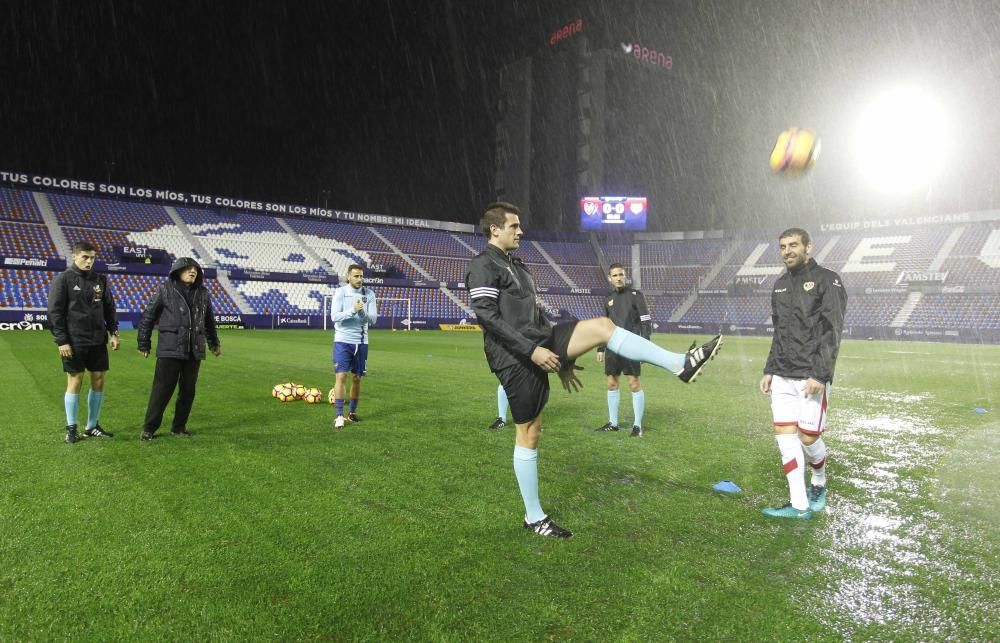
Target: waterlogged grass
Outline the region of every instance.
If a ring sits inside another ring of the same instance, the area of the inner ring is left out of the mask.
[[[132,333],[112,359],[102,423],[116,438],[62,444],[64,378],[50,337],[42,333],[0,334],[4,420],[0,438],[0,639],[340,639],[452,640],[931,639],[996,640],[998,451],[1000,435],[996,421],[1000,348],[845,341],[829,419],[830,491],[827,514],[805,524],[767,521],[759,508],[784,501],[787,493],[770,430],[768,400],[755,391],[768,340],[733,338],[695,386],[647,367],[643,376],[647,398],[645,438],[592,432],[607,419],[603,375],[591,355],[582,358],[584,394],[552,392],[540,452],[542,505],[577,536],[558,543],[520,529],[522,507],[511,469],[512,432],[484,430],[495,414],[495,381],[485,366],[478,335],[375,332],[360,413],[364,421],[335,434],[329,405],[281,404],[268,396],[271,385],[288,380],[330,388],[330,335],[311,331],[233,332],[223,334],[224,356],[204,363],[188,441],[167,434],[148,444],[137,440],[154,365],[135,354]],[[744,492],[729,497],[710,489],[718,479],[736,480]],[[691,338],[656,336],[665,347],[686,347]],[[630,395],[622,394],[621,423],[631,424]]]

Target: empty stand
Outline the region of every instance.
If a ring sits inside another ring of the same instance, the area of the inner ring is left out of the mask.
[[[522,237],[518,248],[515,252],[524,262],[529,263],[547,264],[547,260],[538,250],[531,241]],[[541,244],[544,248],[544,243]]]
[[[948,273],[945,284],[952,285],[963,285],[975,287],[988,287],[1000,284],[1000,268],[995,268],[987,264],[978,257],[960,257],[946,259],[940,270]],[[1000,257],[996,263],[1000,264]]]
[[[116,308],[121,311],[132,312],[139,312],[143,311],[165,279],[163,276],[110,274],[108,278],[108,285],[115,299]]]
[[[49,286],[56,273],[48,271],[32,270],[19,270],[0,268],[0,308],[28,308],[43,309],[47,308]]]
[[[303,249],[293,237],[284,231],[251,231],[240,229],[234,229],[227,233],[212,223],[201,225],[190,225],[189,228],[219,267],[226,269],[243,269],[306,274],[327,274],[327,270]],[[203,229],[210,233],[203,236]]]
[[[427,273],[433,276],[436,280],[455,283],[464,282],[469,267],[470,259],[451,258],[445,257],[417,256],[411,256]]]
[[[129,233],[125,231],[95,228],[80,228],[63,226],[63,230],[68,244],[71,248],[75,243],[86,241],[95,246],[99,261],[114,262],[118,260],[118,252],[121,247],[135,245],[129,238]]]
[[[701,276],[706,271],[707,267],[691,266],[672,266],[668,267],[642,267],[642,283],[645,290],[661,290],[667,292],[688,292],[697,287]]]
[[[333,296],[336,286],[329,284],[261,281],[247,281],[233,280],[233,284],[250,304],[256,314],[323,314],[323,304],[324,296]]]
[[[452,232],[451,234],[470,246],[474,250],[473,254],[477,254],[483,250],[484,250],[487,244],[485,236],[480,233],[470,233]]]
[[[136,313],[143,311],[167,277],[158,275],[137,275],[109,274],[108,280],[112,293],[115,298],[116,308],[120,311]],[[233,300],[215,280],[206,279],[204,284],[210,293],[214,314],[239,314],[238,308]]]
[[[366,252],[390,252],[385,243],[370,231],[367,226],[322,220],[288,219],[286,221],[295,232],[301,235],[310,235],[324,239],[335,240]]]
[[[913,328],[943,328],[988,329],[993,330],[1000,329],[1000,294],[929,294],[924,296],[911,315],[905,326]]]
[[[123,201],[68,194],[49,193],[48,197],[60,225],[82,227],[134,231],[148,230],[173,223],[163,206],[148,203]]]
[[[30,191],[4,188],[0,187],[0,219],[5,220],[24,222],[42,223],[43,219],[34,200]]]
[[[726,245],[726,241],[719,239],[695,239],[691,240],[643,241],[640,245],[640,257],[643,266],[710,266],[714,259],[720,255]]]
[[[845,322],[845,326],[869,326],[888,327],[907,299],[907,293],[889,293],[874,295],[861,295],[849,296]]]
[[[284,229],[277,223],[273,217],[243,212],[229,211],[222,213],[210,210],[176,207],[175,209],[185,224],[199,226],[200,234],[208,236],[212,234],[214,226],[218,226],[218,232],[244,231],[249,232],[276,232],[283,233]]]
[[[443,231],[432,231],[397,228],[380,228],[379,232],[402,252],[412,255],[423,255],[443,257],[457,257],[469,259],[474,255],[467,248],[453,238],[450,233]]]
[[[320,219],[283,219],[288,228],[271,216],[251,212],[175,207],[185,226],[178,226],[164,207],[150,203],[54,193],[47,195],[58,224],[70,245],[84,239],[97,245],[100,260],[115,261],[120,246],[147,246],[163,249],[173,257],[192,256],[225,270],[240,269],[313,275],[344,274],[351,263],[387,270],[388,275],[422,282],[426,277],[393,251],[367,225]],[[908,292],[897,286],[901,271],[947,272],[944,288],[966,289],[966,293],[925,293],[904,325],[909,328],[998,329],[1000,269],[996,246],[1000,221],[821,233],[813,239],[823,265],[840,273],[851,292],[845,323],[849,326],[889,327],[907,300]],[[753,277],[755,294],[741,297],[701,293],[684,313],[682,323],[768,325],[770,318],[769,290],[784,269],[778,252],[777,229],[743,231],[740,239],[641,240],[637,242],[641,281],[655,322],[665,322],[700,289],[727,291],[745,264]],[[600,315],[609,285],[591,244],[582,235],[537,233],[548,239],[532,239],[530,232],[515,253],[525,261],[540,289],[564,289],[570,287],[546,256],[578,287],[591,289],[595,295],[540,293],[540,303],[551,313],[565,312],[580,319]],[[464,282],[471,258],[487,246],[482,234],[381,226],[373,228],[436,281]],[[53,258],[57,251],[30,190],[0,188],[0,257]],[[290,282],[233,281],[256,313],[321,315],[324,296],[333,295],[334,285]],[[52,271],[0,269],[0,308],[44,309]],[[436,288],[372,286],[380,298],[409,298],[414,318],[462,319],[467,313]],[[108,277],[120,311],[140,312],[164,277],[113,273]],[[608,263],[622,263],[631,275],[634,245],[619,235],[601,247]],[[208,282],[218,314],[238,314],[238,307],[217,281]],[[469,293],[458,289],[454,294],[467,305]],[[716,267],[719,271],[709,284],[702,281]],[[209,255],[202,258],[195,249],[199,244]]]
[[[50,271],[0,269],[0,307],[13,308],[47,308],[48,292],[51,283],[57,273]],[[142,311],[166,278],[165,276],[121,274],[107,274],[109,288],[114,296],[116,309],[122,312],[138,313]],[[240,312],[231,298],[215,280],[206,280],[206,286],[211,292],[213,307],[217,314],[235,314]]]
[[[457,321],[468,316],[467,314],[437,288],[418,288],[381,286],[376,288],[376,296],[383,299],[392,298],[399,298],[410,299],[413,319],[425,318],[448,319]],[[389,310],[380,311],[380,317],[389,314]]]
[[[608,264],[619,263],[625,266],[627,272],[631,272],[632,260],[632,246],[621,244],[609,244],[607,245],[602,245],[601,249]]]
[[[406,279],[417,281],[422,280],[424,277],[410,266],[403,258],[397,255],[389,253],[381,253],[371,252],[370,255],[372,263],[380,266],[385,270],[393,274],[401,275]]]
[[[962,235],[950,253],[950,257],[974,257],[979,256],[991,234],[995,231],[1000,230],[1000,221],[990,221],[963,225],[964,230]]]
[[[323,314],[323,296],[333,296],[336,287],[332,285],[321,284],[233,280],[234,284],[258,314]],[[464,311],[438,289],[404,287],[376,286],[371,288],[376,297],[376,302],[387,299],[409,299],[413,318],[460,319],[467,316]],[[379,304],[379,315],[389,314],[394,310]]]
[[[657,295],[651,296],[647,295],[647,304],[650,310],[652,320],[656,323],[661,323],[668,322],[676,309],[684,302],[685,296]]]
[[[562,267],[567,265],[584,266],[598,266],[598,261],[592,247],[589,243],[554,241],[547,241],[539,243],[554,262]]]
[[[567,288],[569,285],[548,263],[540,264],[526,263],[526,267],[532,275],[535,282],[536,286],[547,287]]]
[[[770,300],[769,296],[741,297],[715,296],[703,296],[698,298],[682,318],[681,322],[708,324],[766,324],[770,322],[771,315]]]
[[[571,280],[575,283],[577,287],[595,289],[599,290],[604,289],[610,289],[610,285],[605,274],[596,266],[572,265],[560,265],[561,268]]]
[[[36,258],[47,258],[56,256],[56,248],[52,241],[47,228],[39,224],[8,221],[0,221],[0,255],[5,256]]]
[[[545,304],[545,308],[553,313],[566,312],[576,319],[588,319],[604,315],[604,297],[593,295],[572,295],[547,293],[540,296]]]

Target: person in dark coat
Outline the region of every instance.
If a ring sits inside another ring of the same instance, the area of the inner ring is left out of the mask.
[[[200,365],[206,354],[206,345],[216,357],[222,354],[209,292],[204,285],[204,274],[198,262],[188,257],[180,257],[173,263],[169,277],[160,287],[144,310],[138,331],[138,350],[145,358],[150,354],[152,327],[158,324],[157,361],[141,439],[151,441],[162,422],[164,412],[175,390],[179,388],[171,430],[172,434],[186,437],[191,435],[187,428],[187,421],[193,405]]]

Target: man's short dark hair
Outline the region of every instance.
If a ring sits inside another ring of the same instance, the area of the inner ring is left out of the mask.
[[[789,228],[781,233],[778,238],[779,240],[793,236],[799,236],[804,246],[811,244],[811,238],[809,234],[806,230],[799,228]]]
[[[75,255],[81,252],[97,252],[97,248],[91,242],[84,240],[76,242],[73,246],[71,250],[71,254]]]
[[[617,268],[621,268],[624,272],[625,269],[622,263],[613,263],[609,266],[608,270],[608,274],[609,274]]]
[[[511,203],[499,201],[488,204],[486,207],[480,223],[482,232],[488,240],[491,236],[490,228],[494,225],[502,228],[506,221],[506,214],[520,215],[519,208]]]
[[[363,274],[364,272],[364,268],[360,265],[356,264],[352,264],[348,267],[347,272],[349,276],[353,271],[357,270],[362,272]]]

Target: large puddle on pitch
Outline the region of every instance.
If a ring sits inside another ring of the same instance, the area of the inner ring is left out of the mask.
[[[938,514],[942,493],[937,466],[945,460],[955,436],[947,435],[932,423],[934,401],[930,395],[903,396],[862,390],[838,389],[832,402],[827,441],[830,455],[830,493],[824,529],[816,534],[823,568],[816,577],[831,579],[825,587],[816,587],[814,600],[806,600],[814,617],[850,639],[866,626],[889,625],[904,628],[908,634],[937,639],[987,632],[989,615],[996,610],[989,587],[997,587],[1000,576],[988,553],[996,533],[971,533]],[[966,538],[986,538],[971,548],[958,546]]]

